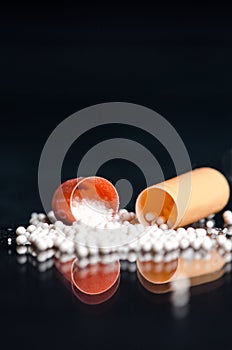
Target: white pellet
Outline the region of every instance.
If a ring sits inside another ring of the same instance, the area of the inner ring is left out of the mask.
[[[151,212],[149,212],[145,214],[145,220],[150,222],[154,220],[155,218],[154,214]]]
[[[231,216],[232,216],[232,211],[228,210],[227,210],[223,213],[222,217],[223,215],[223,219],[224,218]]]
[[[78,246],[77,251],[77,253],[80,258],[84,258],[87,257],[89,252],[87,247],[83,246],[79,245],[81,246]]]
[[[173,223],[171,219],[168,219],[167,222],[168,227],[171,228],[173,227]]]
[[[44,262],[48,259],[47,254],[47,252],[45,251],[40,252],[37,256],[37,260],[40,262]]]
[[[46,217],[47,216],[43,213],[39,213],[38,216],[37,216],[40,221],[43,221]]]
[[[34,225],[29,225],[27,228],[27,232],[31,233],[36,230],[36,226]]]
[[[150,240],[148,240],[142,244],[142,247],[143,251],[147,252],[151,250],[152,246],[152,244]]]
[[[202,248],[207,251],[209,251],[212,247],[212,243],[211,239],[207,236],[203,239],[202,246]]]
[[[39,251],[45,251],[47,249],[47,245],[46,240],[45,240],[42,238],[38,237],[34,242],[34,243],[36,247]]]
[[[202,242],[202,238],[199,237],[197,238],[193,241],[192,240],[191,245],[195,250],[199,250],[201,246]]]
[[[16,239],[17,246],[18,245],[23,245],[27,244],[28,241],[27,240],[26,236],[23,234],[19,235],[18,235]]]
[[[162,230],[165,231],[169,229],[168,225],[164,223],[165,224],[162,224],[158,227]]]
[[[164,221],[163,217],[158,217],[156,221],[157,225],[160,225],[164,223]]]
[[[232,249],[232,244],[231,240],[227,239],[223,246],[226,252],[230,252]]]
[[[206,227],[209,228],[213,228],[215,225],[215,221],[213,220],[208,220],[206,223]]]
[[[177,234],[185,234],[186,232],[185,228],[181,227],[177,229]]]
[[[195,231],[198,237],[201,237],[206,236],[207,233],[205,229],[203,228],[197,228]]]
[[[16,250],[19,255],[23,255],[27,253],[27,249],[28,250],[26,246],[19,245],[16,249]]]
[[[22,235],[26,233],[26,228],[22,226],[19,226],[16,230],[16,235]]]
[[[136,261],[137,259],[137,254],[134,252],[130,252],[128,255],[128,261],[132,263]]]
[[[180,242],[180,248],[183,249],[183,250],[188,248],[189,246],[189,241],[187,239],[183,238]]]
[[[164,244],[164,247],[167,252],[171,251],[172,249],[173,251],[173,244],[171,240],[167,240]]]
[[[227,239],[226,238],[224,235],[220,235],[217,237],[217,241],[219,245],[223,246]]]
[[[154,242],[153,245],[153,250],[157,253],[161,252],[163,248],[163,243],[160,241],[158,240]]]
[[[196,233],[195,232],[196,230],[192,227],[188,227],[187,230],[187,232],[191,233],[192,232]]]

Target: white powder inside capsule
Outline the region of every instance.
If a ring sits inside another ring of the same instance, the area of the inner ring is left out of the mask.
[[[72,205],[72,213],[76,220],[92,227],[99,227],[99,225],[103,228],[108,222],[112,222],[115,221],[113,214],[113,209],[109,208],[106,207],[103,202],[98,201],[94,200],[88,200],[84,198],[85,199],[79,200],[73,200]]]

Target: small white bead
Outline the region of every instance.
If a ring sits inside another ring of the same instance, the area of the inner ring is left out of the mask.
[[[205,229],[203,228],[198,228],[195,230],[198,237],[201,237],[206,236],[207,233]]]
[[[52,248],[54,245],[53,240],[49,237],[47,237],[46,240],[47,246],[48,248]]]
[[[141,248],[140,243],[138,241],[134,241],[129,243],[129,248],[130,250],[139,251]]]
[[[154,214],[151,212],[149,212],[145,214],[145,220],[149,221],[150,222],[154,220],[155,218]]]
[[[16,235],[22,235],[26,233],[26,231],[25,227],[21,226],[19,226],[16,230]]]
[[[38,219],[41,221],[43,221],[46,217],[47,216],[43,213],[39,213],[41,214],[38,214]]]
[[[188,227],[187,230],[187,232],[194,232],[195,234],[195,229],[192,227]]]
[[[54,225],[56,229],[60,229],[64,227],[64,226],[63,222],[58,220],[59,221],[56,221]]]
[[[27,239],[25,235],[23,234],[17,236],[16,241],[17,245],[25,245],[27,243]]]
[[[42,238],[38,237],[34,242],[34,243],[36,247],[39,251],[43,251],[47,249],[47,245],[46,241]]]
[[[61,243],[59,248],[62,253],[69,253],[70,249],[72,253],[72,248],[71,244],[72,242],[66,239],[65,241],[64,239],[62,243]]]
[[[171,240],[168,240],[164,243],[164,247],[167,252],[171,251],[173,248],[173,244]]]
[[[40,223],[39,220],[35,219],[31,219],[30,218],[29,223],[35,225],[36,226]]]
[[[163,243],[160,241],[158,240],[154,242],[152,246],[153,246],[153,250],[157,253],[161,252],[163,248]]]
[[[109,254],[107,254],[100,257],[100,259],[101,263],[106,264],[106,265],[111,263],[112,261],[111,255]]]
[[[59,248],[60,245],[64,239],[64,237],[62,236],[58,236],[54,241],[54,243],[55,247]]]
[[[83,269],[84,268],[88,266],[89,264],[89,259],[85,258],[84,258],[80,260],[79,259],[78,264],[79,268]]]
[[[127,212],[123,213],[120,215],[121,220],[126,221],[130,221],[131,218],[129,213]]]
[[[137,268],[135,263],[131,263],[129,264],[128,265],[128,271],[132,273],[137,271],[136,270]]]
[[[199,237],[197,238],[191,242],[191,245],[195,250],[199,250],[201,246],[202,242],[202,238]]]
[[[183,238],[180,242],[180,248],[183,249],[183,250],[188,248],[189,246],[189,241],[187,239]]]
[[[93,256],[98,254],[98,247],[92,246],[91,246],[87,249],[89,249],[89,253],[92,257]]]
[[[19,255],[23,255],[27,253],[27,249],[28,250],[26,246],[18,246],[16,249],[16,250]]]
[[[47,254],[47,252],[44,251],[40,252],[37,256],[37,260],[40,262],[44,262],[48,259]]]
[[[141,224],[136,224],[135,226],[138,232],[140,233],[144,232],[144,226]]]
[[[207,251],[209,251],[212,247],[212,243],[211,239],[207,236],[203,239],[202,246],[202,248],[206,250]]]
[[[225,218],[231,216],[232,216],[232,211],[228,210],[226,210],[223,214],[223,218]]]
[[[225,224],[230,225],[232,225],[232,216],[230,217],[224,218],[224,220]]]
[[[50,213],[49,211],[47,215],[51,223],[55,223],[56,221],[56,219],[53,211],[50,211]]]
[[[123,214],[128,213],[127,209],[123,209],[125,208],[121,209],[118,211],[119,216],[121,216]]]
[[[98,263],[100,260],[99,256],[97,255],[93,255],[89,257],[89,263],[90,265],[94,265]]]
[[[173,247],[174,250],[178,249],[179,245],[179,243],[177,239],[173,239],[172,241]]]
[[[162,224],[158,227],[162,230],[165,231],[169,229],[168,225],[166,224]]]
[[[217,237],[217,241],[219,245],[223,246],[227,239],[226,238],[224,235],[220,235]]]
[[[164,221],[163,217],[158,217],[156,221],[157,225],[160,225],[164,223]]]
[[[130,225],[130,222],[126,220],[124,222],[123,220],[123,225],[128,226]]]
[[[134,252],[130,252],[128,255],[128,261],[132,263],[136,261],[137,259],[137,254]]]
[[[231,240],[227,239],[225,243],[224,244],[224,248],[226,252],[230,252],[232,249],[232,244]]]
[[[144,242],[142,246],[142,249],[146,252],[150,251],[152,247],[152,245],[150,241],[149,240],[145,242]]]
[[[35,229],[36,231],[36,226],[34,225],[29,225],[27,228],[27,232],[32,233]]]
[[[172,220],[170,219],[168,219],[167,222],[168,227],[171,228],[172,228],[173,224]]]
[[[187,237],[190,243],[192,243],[196,238],[196,234],[192,232],[190,232]]]
[[[48,229],[49,228],[49,224],[47,223],[42,223],[42,226],[40,226],[44,229]]]
[[[224,256],[224,261],[227,263],[231,262],[232,258],[232,254],[227,252]],[[231,264],[227,264],[225,267],[225,271],[228,273],[229,273],[231,272]],[[230,265],[230,268],[227,267],[229,267]]]
[[[206,223],[206,227],[209,228],[213,228],[215,225],[215,221],[213,220],[208,220]]]
[[[181,227],[177,229],[177,233],[180,234],[185,234],[186,232],[186,230],[182,227]]]
[[[77,249],[77,253],[80,258],[84,258],[87,257],[89,252],[87,247],[79,245]]]
[[[106,223],[105,228],[108,229],[115,229],[115,223],[114,222],[110,222],[110,221]]]
[[[111,251],[111,247],[107,247],[104,246],[100,247],[99,248],[100,252],[103,254],[109,254]]]
[[[54,249],[49,249],[46,251],[47,255],[47,259],[49,259],[53,257],[54,255]]]

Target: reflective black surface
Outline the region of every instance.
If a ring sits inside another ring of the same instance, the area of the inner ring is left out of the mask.
[[[112,348],[131,346],[142,348],[146,346],[172,347],[177,348],[185,346],[191,349],[207,346],[218,348],[222,342],[221,337],[223,333],[223,344],[230,344],[230,316],[232,284],[230,271],[218,280],[211,283],[191,288],[191,298],[189,304],[181,308],[175,308],[171,302],[171,293],[158,295],[148,292],[139,282],[135,273],[122,270],[119,288],[111,299],[99,305],[87,305],[80,301],[75,295],[68,280],[63,277],[54,266],[42,272],[38,272],[38,263],[29,255],[26,262],[25,256],[18,255],[15,251],[15,244],[7,245],[6,239],[2,239],[0,250],[0,259],[1,297],[0,301],[1,317],[1,329],[3,333],[13,337],[22,336],[37,339],[39,343],[54,341],[67,346],[70,342],[74,345],[86,348],[108,344]]]

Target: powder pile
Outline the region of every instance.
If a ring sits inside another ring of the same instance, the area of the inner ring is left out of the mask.
[[[135,215],[131,213],[125,212],[121,211],[120,214],[113,215],[113,209],[106,207],[103,202],[83,198],[82,200],[77,199],[72,201],[72,213],[75,218],[77,222],[96,228],[101,228],[103,229],[108,228],[112,229],[120,227],[123,221],[129,220],[129,221],[133,219]]]

